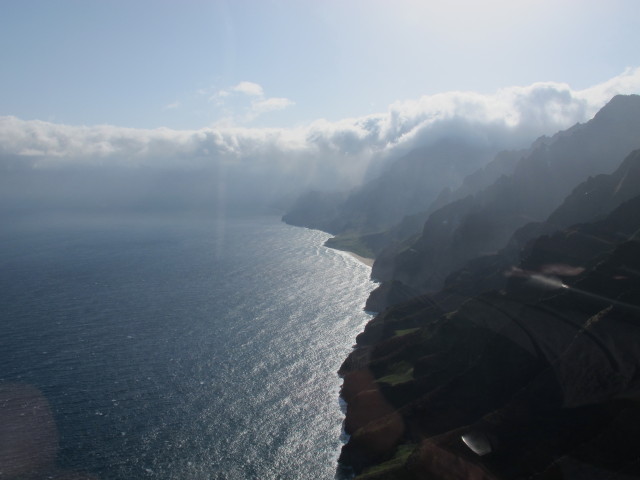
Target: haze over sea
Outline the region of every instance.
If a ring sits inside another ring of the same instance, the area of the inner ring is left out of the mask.
[[[164,479],[281,479],[334,478],[341,442],[342,414],[338,400],[340,380],[335,373],[369,317],[362,309],[367,294],[373,287],[368,268],[341,252],[322,246],[328,234],[286,225],[273,216],[226,217],[132,214],[125,216],[38,216],[7,226],[0,235],[0,382],[36,386],[49,401],[59,435],[58,469],[86,473],[101,479],[159,478]]]

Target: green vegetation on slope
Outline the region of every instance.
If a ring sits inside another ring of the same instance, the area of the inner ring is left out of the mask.
[[[351,252],[366,258],[374,258],[375,256],[373,251],[362,242],[361,236],[353,234],[349,234],[345,235],[339,235],[330,239],[325,242],[325,246],[339,250]]]
[[[386,383],[391,385],[395,385],[409,381],[413,379],[413,365],[405,361],[401,361],[393,365],[386,371],[384,376],[376,380],[381,383]]]
[[[377,480],[399,478],[405,478],[401,475],[405,472],[399,471],[403,469],[406,461],[416,447],[414,444],[407,444],[398,446],[393,458],[383,463],[374,466],[366,470],[363,474],[358,476],[355,480]]]

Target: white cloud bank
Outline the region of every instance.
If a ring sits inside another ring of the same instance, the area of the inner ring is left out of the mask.
[[[224,167],[245,175],[255,175],[286,189],[323,188],[340,188],[357,183],[371,163],[396,156],[417,146],[428,144],[444,137],[450,137],[496,149],[524,147],[541,134],[550,134],[591,118],[615,93],[640,93],[640,68],[633,68],[601,84],[577,91],[562,83],[545,82],[523,87],[508,87],[491,94],[467,92],[450,92],[393,103],[386,112],[333,122],[318,120],[306,126],[294,128],[248,128],[244,127],[204,128],[197,130],[135,129],[112,126],[72,126],[40,121],[26,121],[10,116],[0,117],[0,157],[23,158],[25,165],[39,170],[64,166],[141,167],[155,167],[187,170]],[[265,98],[261,85],[243,81],[230,90],[253,97],[252,107],[255,114],[288,107],[293,103],[286,98]]]

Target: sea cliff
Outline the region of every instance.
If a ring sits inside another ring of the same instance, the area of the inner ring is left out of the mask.
[[[445,292],[417,297],[377,315],[357,338],[357,346],[339,370],[344,379],[342,395],[348,404],[344,429],[351,436],[339,459],[364,479],[461,478],[598,478],[598,473],[612,467],[638,475],[634,437],[640,427],[640,409],[634,399],[640,392],[640,382],[635,372],[640,368],[640,242],[636,234],[640,229],[640,196],[622,204],[602,221],[578,225],[535,240],[502,291],[492,291],[465,298],[448,296]],[[482,438],[489,450],[478,456],[464,438]],[[577,466],[592,477],[569,474]]]
[[[465,197],[447,191],[429,211],[406,218],[400,225],[424,221],[422,233],[401,239],[403,228],[362,236],[339,236],[336,245],[377,246],[372,276],[383,281],[367,302],[366,309],[380,312],[367,325],[339,372],[344,380],[341,395],[347,404],[345,430],[350,436],[341,453],[339,472],[365,479],[409,479],[630,478],[640,475],[636,457],[640,410],[634,399],[640,394],[640,383],[635,372],[640,370],[640,201],[640,151],[629,152],[640,146],[640,96],[615,97],[593,120],[534,143],[516,162],[509,156],[509,172],[488,185],[476,181],[479,189]],[[482,171],[472,178],[488,178]]]

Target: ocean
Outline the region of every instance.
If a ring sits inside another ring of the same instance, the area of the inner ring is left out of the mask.
[[[362,309],[367,295],[374,288],[368,268],[346,254],[324,247],[326,233],[286,225],[273,215],[223,217],[201,215],[28,215],[0,231],[0,390],[5,408],[13,392],[36,392],[52,416],[53,434],[41,433],[39,423],[21,431],[53,446],[54,459],[38,468],[54,478],[81,474],[94,479],[334,479],[341,442],[343,413],[339,401],[340,378],[335,374],[369,317]],[[33,466],[48,447],[26,451]]]

